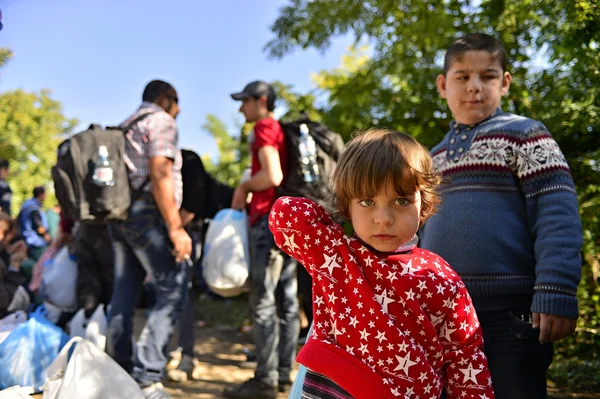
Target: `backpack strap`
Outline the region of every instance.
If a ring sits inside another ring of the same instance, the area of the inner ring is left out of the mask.
[[[150,115],[156,112],[147,112],[137,116],[133,121],[126,125],[122,128],[119,129],[123,131],[123,134],[127,134],[135,125]],[[137,189],[133,191],[131,198],[131,203],[139,199],[147,185],[150,183],[150,176],[147,176],[141,186]]]

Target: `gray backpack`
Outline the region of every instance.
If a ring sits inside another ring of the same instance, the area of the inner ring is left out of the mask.
[[[127,166],[124,159],[125,153],[125,134],[137,123],[150,114],[146,113],[139,116],[123,129],[111,127],[104,129],[99,125],[93,124],[86,130],[76,134],[62,142],[58,148],[57,161],[51,172],[54,184],[56,197],[63,211],[68,218],[76,221],[99,222],[117,221],[127,219],[131,202],[140,196],[149,179],[134,193],[130,188]],[[99,146],[105,146],[108,151],[108,159],[112,167],[112,185],[99,185],[95,183],[93,177],[95,165],[99,158]]]

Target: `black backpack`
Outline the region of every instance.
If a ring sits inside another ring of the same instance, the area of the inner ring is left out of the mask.
[[[103,222],[123,220],[127,219],[131,202],[141,194],[149,179],[135,192],[130,190],[128,171],[124,158],[125,154],[125,134],[137,123],[151,113],[146,113],[139,116],[123,129],[112,127],[104,129],[99,125],[93,124],[86,130],[76,134],[62,142],[58,148],[57,161],[51,172],[54,183],[56,197],[63,211],[68,218],[76,221],[95,222]],[[99,146],[106,146],[108,150],[108,157],[113,170],[113,186],[99,186],[93,182],[94,167],[99,157]]]
[[[278,196],[306,197],[315,201],[328,208],[327,201],[332,196],[331,179],[339,158],[344,146],[344,142],[340,134],[333,131],[323,124],[312,121],[305,115],[299,119],[288,123],[280,122],[284,133],[287,155],[287,172],[277,191]],[[314,139],[317,149],[317,161],[320,177],[318,181],[310,183],[305,182],[302,171],[300,161],[301,157],[299,148],[300,136],[300,127],[304,123],[309,129],[309,135]]]
[[[196,152],[186,149],[182,149],[181,152],[183,161],[181,170],[183,185],[183,202],[182,207],[190,211],[192,210],[195,215],[195,220],[212,219],[219,210],[230,207],[233,195],[234,189],[223,183],[217,180],[206,171],[201,158]],[[191,204],[190,200],[197,201]]]

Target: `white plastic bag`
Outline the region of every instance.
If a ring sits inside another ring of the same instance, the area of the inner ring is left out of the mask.
[[[80,337],[75,337],[70,340],[61,351],[48,369],[48,376],[43,392],[43,399],[70,399],[74,398],[91,399],[110,399],[114,398],[143,399],[144,395],[135,380],[111,358],[91,342]],[[76,345],[69,360],[69,351],[74,343]]]
[[[2,319],[0,319],[0,343],[2,343],[18,325],[27,321],[27,314],[23,311],[18,311],[8,315]]]
[[[0,399],[29,399],[34,398],[29,394],[33,394],[34,392],[33,388],[27,387],[14,386],[1,391],[0,392]]]
[[[244,291],[244,287],[249,274],[248,225],[247,215],[242,211],[230,209],[223,209],[217,213],[210,223],[205,237],[203,265],[203,276],[208,286],[217,294],[227,297],[239,295]]]
[[[77,263],[75,257],[69,252],[69,248],[65,246],[57,253],[55,257],[44,264],[44,269],[42,273],[42,278],[40,290],[43,299],[65,312],[75,311],[77,308],[76,287],[77,275]]]
[[[69,323],[69,332],[71,337],[79,336],[90,341],[100,349],[104,351],[106,346],[107,320],[104,310],[104,305],[100,304],[89,319],[86,319],[84,309],[80,309],[74,316]]]

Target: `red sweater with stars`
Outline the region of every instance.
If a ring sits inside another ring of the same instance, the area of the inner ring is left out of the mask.
[[[275,202],[269,217],[269,225],[278,247],[303,264],[313,278],[313,334],[296,359],[311,370],[329,378],[357,399],[377,398],[438,399],[445,385],[449,399],[490,399],[494,397],[487,361],[482,350],[483,344],[481,330],[468,292],[458,276],[442,258],[432,252],[416,248],[408,252],[389,255],[375,252],[356,239],[345,235],[343,229],[333,221],[321,206],[305,198],[282,197]]]

